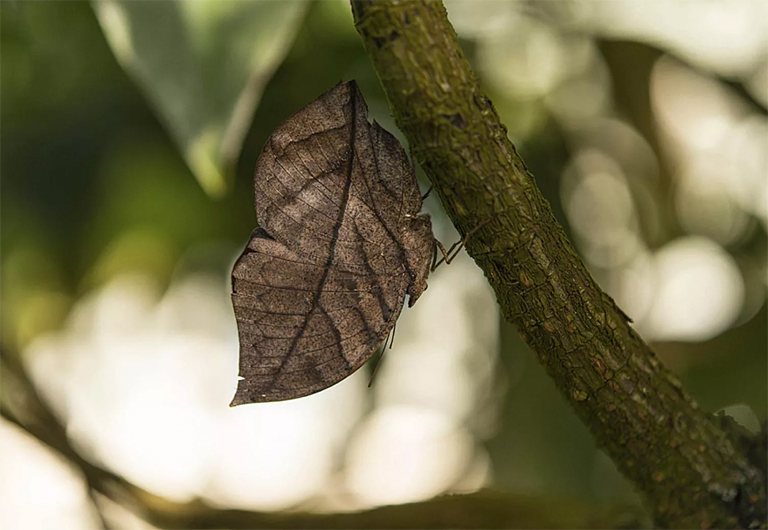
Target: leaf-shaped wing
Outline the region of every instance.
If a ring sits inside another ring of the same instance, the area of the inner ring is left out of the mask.
[[[257,217],[260,225],[233,270],[233,298],[240,336],[240,380],[233,404],[290,399],[314,393],[347,377],[367,361],[392,328],[402,308],[406,291],[417,296],[423,289],[433,246],[429,218],[417,215],[422,204],[413,169],[397,139],[380,127],[367,121],[367,107],[354,81],[337,86],[288,119],[271,135],[257,163],[254,188]]]

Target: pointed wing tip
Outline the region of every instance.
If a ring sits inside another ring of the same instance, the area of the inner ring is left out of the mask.
[[[367,105],[362,95],[362,93],[356,80],[352,79],[345,82],[344,81],[340,82],[328,92],[345,92],[349,94],[350,99],[357,99],[358,103],[358,108],[365,111],[366,116],[367,114]]]
[[[346,83],[350,94],[355,96],[362,101],[365,106],[366,104],[359,86],[356,80],[352,79]]]
[[[243,405],[258,403],[265,403],[283,401],[294,399],[316,392],[317,390],[307,393],[282,394],[278,392],[272,391],[268,393],[260,393],[256,391],[246,389],[239,384],[234,396],[229,406],[231,408]],[[243,383],[244,379],[239,382]]]
[[[340,81],[334,86],[325,93],[346,92],[359,94],[360,92],[358,83],[353,79],[346,81]]]
[[[288,401],[308,396],[317,393],[334,385],[347,377],[345,376],[329,384],[307,387],[294,391],[279,391],[271,390],[265,393],[246,389],[239,384],[234,396],[229,405],[230,408],[255,403],[266,403]],[[244,379],[239,382],[243,383]]]
[[[248,399],[241,390],[238,384],[238,387],[232,400],[229,405],[230,409],[231,408],[241,405],[252,403],[252,401]]]
[[[229,406],[231,408],[233,408],[242,405],[265,402],[274,401],[271,399],[269,399],[267,395],[262,395],[260,400],[258,396],[254,397],[246,392],[242,391],[238,388]]]

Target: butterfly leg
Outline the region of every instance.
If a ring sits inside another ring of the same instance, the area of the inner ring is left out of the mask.
[[[430,272],[432,272],[436,269],[437,265],[438,253],[438,246],[439,244],[442,248],[442,244],[436,239],[434,239],[435,244],[433,248],[433,253],[432,262],[430,268]]]
[[[421,198],[422,202],[428,198],[434,187],[435,186],[431,185],[428,190],[424,193]]]
[[[469,238],[488,222],[488,219],[479,224],[469,232],[460,240],[453,244],[447,251],[442,243],[435,238],[435,251],[433,259],[433,264],[431,268],[432,273],[435,269],[444,262],[449,265],[462,249]],[[437,249],[442,253],[443,257],[437,262]]]

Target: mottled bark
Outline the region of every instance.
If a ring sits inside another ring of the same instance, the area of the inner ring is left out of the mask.
[[[352,1],[354,20],[389,100],[396,122],[410,143],[412,154],[428,175],[450,218],[462,235],[481,225],[468,241],[467,250],[488,278],[505,318],[516,325],[569,402],[619,468],[645,495],[658,525],[672,527],[732,527],[765,526],[765,474],[736,449],[734,442],[712,415],[702,410],[631,326],[629,318],[601,291],[575,252],[510,140],[490,101],[484,95],[458,43],[441,1]]]

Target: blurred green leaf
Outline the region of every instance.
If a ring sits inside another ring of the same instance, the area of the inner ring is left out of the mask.
[[[175,141],[188,165],[205,191],[211,196],[221,196],[231,184],[233,168],[263,89],[287,53],[303,18],[308,2],[257,1],[253,2],[222,2],[215,0],[198,0],[194,2],[138,2],[122,0],[100,0],[92,4],[108,42],[119,62],[144,91]]]

